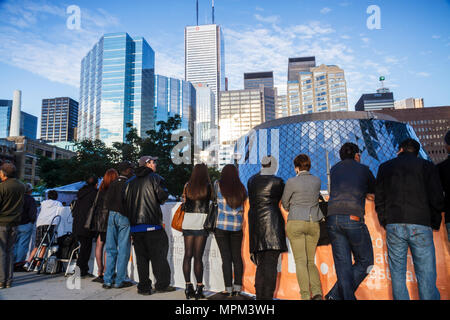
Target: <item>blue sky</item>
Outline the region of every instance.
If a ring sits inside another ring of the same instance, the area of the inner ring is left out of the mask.
[[[318,64],[335,64],[344,69],[347,82],[350,111],[362,93],[374,92],[379,87],[378,76],[386,76],[386,84],[394,93],[394,98],[423,97],[427,106],[450,105],[450,0],[413,1],[403,0],[314,0],[215,0],[216,23],[222,25],[224,31],[226,72],[231,90],[243,87],[243,72],[274,70],[275,82],[280,91],[285,90],[288,57],[315,55]],[[22,89],[23,110],[39,116],[42,98],[68,96],[79,100],[79,72],[81,59],[104,33],[126,31],[132,36],[143,36],[156,52],[156,72],[168,76],[184,78],[184,26],[195,24],[195,0],[85,1],[46,1],[0,0],[0,72],[2,80],[0,86],[0,99],[12,99],[13,90]],[[72,4],[81,8],[81,30],[70,30],[66,27],[67,9]],[[365,10],[372,4],[379,6],[381,11],[381,29],[369,30],[366,24],[369,15]],[[211,0],[199,0],[199,24],[211,23]]]

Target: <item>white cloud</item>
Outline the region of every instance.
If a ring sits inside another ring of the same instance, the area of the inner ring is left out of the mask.
[[[280,17],[278,16],[270,16],[264,17],[258,14],[255,14],[254,16],[256,20],[260,21],[261,22],[270,23],[274,24],[277,23],[280,19]]]
[[[434,35],[433,34],[432,39],[439,39],[442,37],[439,35]]]
[[[261,11],[264,11],[264,9],[260,7],[257,6],[255,9],[255,10],[263,12]]]
[[[322,14],[326,14],[332,11],[333,10],[328,7],[325,7],[321,9],[320,12]]]
[[[431,75],[430,73],[426,72],[417,72],[416,75],[422,77],[430,77]]]
[[[68,15],[64,6],[49,5],[45,2],[18,1],[13,3],[8,2],[3,5],[3,9],[0,13],[0,21],[4,22],[0,27],[0,61],[31,72],[53,81],[79,87],[79,80],[81,60],[92,47],[109,28],[119,25],[118,19],[102,9],[94,10],[81,9],[81,30],[70,30],[65,26]]]

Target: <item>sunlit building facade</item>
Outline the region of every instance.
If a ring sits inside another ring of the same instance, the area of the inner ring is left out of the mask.
[[[126,33],[105,34],[87,55],[83,58],[81,66],[80,87],[79,121],[77,133],[78,140],[89,139],[100,139],[109,145],[115,142],[123,142],[128,131],[128,123],[137,129],[139,136],[146,137],[146,131],[154,128],[154,59],[155,55],[153,50],[143,37],[132,38]]]

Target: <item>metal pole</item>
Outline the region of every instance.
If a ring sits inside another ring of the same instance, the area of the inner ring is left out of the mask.
[[[328,196],[330,196],[330,173],[329,158],[329,154],[327,150],[326,151],[326,162],[327,178],[327,186]]]

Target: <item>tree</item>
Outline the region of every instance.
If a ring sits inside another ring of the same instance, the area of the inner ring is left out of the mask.
[[[179,142],[171,140],[172,133],[181,128],[181,118],[178,114],[173,117],[169,117],[168,122],[161,121],[157,122],[158,130],[150,130],[146,132],[148,136],[141,141],[141,155],[149,155],[158,157],[158,164],[157,168],[158,172],[165,180],[170,194],[176,196],[180,196],[182,193],[184,185],[188,180],[192,171],[192,164],[182,164],[176,165],[172,162],[171,155],[173,149]],[[192,151],[192,144],[191,146],[191,153]]]

